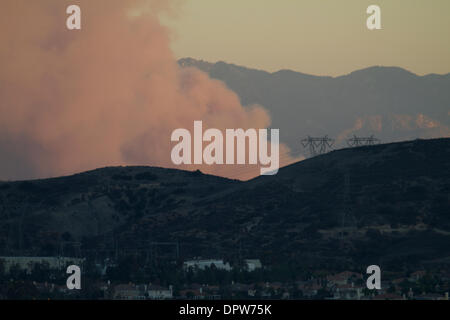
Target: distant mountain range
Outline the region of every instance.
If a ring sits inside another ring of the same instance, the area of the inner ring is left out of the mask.
[[[263,176],[246,182],[236,181],[195,172],[149,167],[109,167],[66,177],[42,180],[0,183],[0,255],[57,255],[62,241],[81,241],[83,250],[123,250],[128,253],[143,246],[144,241],[179,242],[182,257],[187,258],[202,256],[232,259],[239,257],[261,258],[265,265],[284,263],[333,269],[357,267],[378,263],[384,268],[450,265],[450,138],[412,141],[338,150],[284,167],[274,176]]]
[[[295,154],[304,153],[299,141],[308,135],[315,136],[329,135],[337,140],[336,145],[341,147],[346,145],[345,139],[354,135],[363,136],[373,135],[385,142],[391,142],[422,138],[450,137],[450,74],[443,75],[431,74],[424,76],[419,76],[398,67],[372,67],[356,71],[349,74],[337,77],[315,76],[287,70],[282,70],[273,73],[252,69],[223,62],[211,63],[190,58],[179,59],[179,64],[184,67],[195,67],[209,74],[211,77],[222,81],[239,96],[244,105],[259,104],[263,106],[270,112],[272,119],[272,128],[280,128],[280,139],[287,144]]]

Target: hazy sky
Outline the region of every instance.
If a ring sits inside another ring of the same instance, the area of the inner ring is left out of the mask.
[[[172,48],[178,58],[188,56],[214,62],[220,60],[228,62],[271,71],[287,68],[307,73],[325,75],[340,75],[362,68],[374,65],[400,66],[418,74],[450,72],[450,0],[442,0],[272,0],[186,0],[178,17],[164,22],[173,28]],[[366,8],[374,3],[381,7],[382,30],[369,31],[366,26]]]

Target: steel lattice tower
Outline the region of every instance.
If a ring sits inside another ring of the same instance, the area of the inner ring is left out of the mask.
[[[301,142],[304,148],[308,148],[311,157],[313,157],[317,155],[323,154],[331,150],[334,143],[334,139],[329,138],[327,135],[323,137],[311,137],[309,136],[305,139],[301,140]]]
[[[380,143],[380,140],[376,138],[372,135],[369,137],[358,137],[355,135],[351,138],[346,140],[349,147],[356,147],[363,146],[372,145]]]

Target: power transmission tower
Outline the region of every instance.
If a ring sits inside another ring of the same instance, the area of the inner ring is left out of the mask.
[[[372,135],[369,137],[358,137],[355,135],[351,138],[346,140],[349,147],[355,147],[372,145],[380,143],[380,140],[376,138]]]
[[[309,136],[301,141],[302,144],[304,148],[308,148],[309,152],[312,158],[313,157],[322,154],[323,154],[331,150],[334,143],[334,139],[329,138],[327,135],[323,137],[311,137]]]

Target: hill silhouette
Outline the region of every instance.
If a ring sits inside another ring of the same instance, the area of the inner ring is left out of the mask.
[[[57,254],[61,241],[80,241],[84,249],[111,248],[118,244],[122,250],[139,249],[144,241],[180,242],[182,258],[199,256],[235,259],[239,256],[260,258],[268,265],[284,261],[311,266],[333,266],[345,268],[362,264],[378,264],[391,268],[397,268],[403,265],[450,264],[450,139],[429,140],[418,140],[338,150],[284,167],[274,176],[262,176],[246,182],[226,179],[195,172],[149,167],[112,167],[99,169],[71,176],[51,179],[0,183],[0,249],[3,254],[38,255]]]

